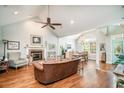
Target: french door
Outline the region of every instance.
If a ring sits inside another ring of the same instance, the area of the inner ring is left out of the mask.
[[[124,52],[124,39],[122,35],[121,35],[117,37],[116,36],[113,40],[112,38],[112,63],[114,63],[117,59],[118,61],[118,56]]]

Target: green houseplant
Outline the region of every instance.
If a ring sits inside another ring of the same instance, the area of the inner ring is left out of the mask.
[[[61,55],[64,59],[65,57],[65,50],[63,46],[60,46],[61,51]]]

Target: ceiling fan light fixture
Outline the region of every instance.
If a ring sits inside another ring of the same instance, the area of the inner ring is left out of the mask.
[[[55,27],[53,26],[62,26],[62,24],[60,23],[55,23],[51,22],[51,18],[49,16],[50,12],[49,9],[50,11],[49,6],[48,4],[48,14],[47,21],[45,22],[40,22],[42,21],[36,23],[40,23],[45,24],[40,28],[43,28],[47,26],[48,26],[54,30],[55,30]]]
[[[70,24],[74,24],[74,20],[72,20],[71,19]]]
[[[20,13],[18,11],[14,11],[13,13],[14,15],[18,15]]]

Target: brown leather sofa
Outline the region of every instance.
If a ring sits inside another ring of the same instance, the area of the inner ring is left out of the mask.
[[[63,62],[64,61],[60,62],[45,62],[42,64],[38,63],[40,62],[35,62],[33,63],[34,67],[34,71],[35,79],[39,81],[40,83],[47,84],[52,83],[56,81],[60,80],[76,73],[77,73],[78,65],[80,61],[80,59],[74,59],[72,60],[67,60]]]

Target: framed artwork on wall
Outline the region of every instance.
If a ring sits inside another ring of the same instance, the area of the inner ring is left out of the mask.
[[[56,45],[54,44],[49,43],[48,46],[48,50],[56,50]]]
[[[50,43],[49,42],[47,48],[48,46],[47,54],[47,58],[50,59],[55,59],[56,57],[56,44]]]
[[[71,44],[67,44],[66,47],[67,45],[67,49],[71,49]]]
[[[106,44],[102,43],[100,45],[100,51],[105,51],[105,45]]]
[[[40,35],[31,35],[30,39],[31,37],[31,45],[41,45],[42,43],[42,39]]]
[[[20,48],[20,42],[18,41],[8,41],[7,44],[7,49],[10,50],[19,50]]]

